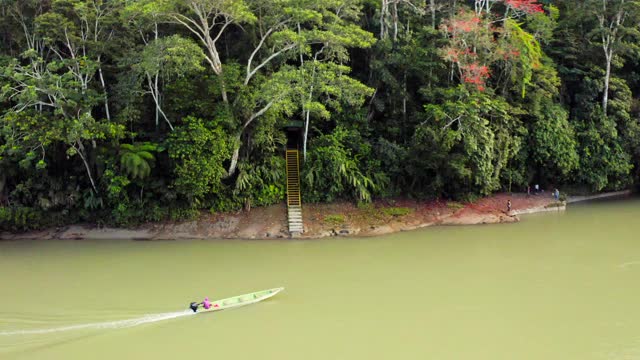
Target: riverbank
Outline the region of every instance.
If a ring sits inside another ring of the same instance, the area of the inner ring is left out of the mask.
[[[528,196],[524,194],[509,194],[503,193],[494,195],[466,204],[448,201],[419,201],[404,199],[386,200],[360,206],[346,202],[326,204],[305,204],[303,210],[305,233],[298,238],[309,239],[336,236],[373,236],[417,229],[437,225],[466,225],[507,223],[518,222],[520,214],[548,211],[561,211],[565,209],[565,203],[555,201],[550,195]],[[133,229],[126,229],[80,225],[18,234],[0,233],[0,240],[51,240],[55,239],[72,240],[90,239],[95,240],[120,239],[144,240],[209,239],[276,239],[289,238],[285,204],[253,209],[249,212],[243,212],[219,214],[204,214],[197,220],[185,222],[169,222],[149,224]],[[512,202],[511,212],[507,212],[507,200]]]
[[[579,196],[571,196],[566,200],[567,204],[602,199],[620,197],[629,196],[633,194],[632,190],[624,190],[622,191],[610,192],[598,194]]]

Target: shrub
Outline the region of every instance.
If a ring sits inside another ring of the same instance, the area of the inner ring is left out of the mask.
[[[242,200],[235,196],[231,195],[227,195],[225,196],[221,196],[212,201],[212,205],[209,209],[210,214],[221,213],[226,213],[242,209]]]
[[[194,208],[184,207],[178,207],[170,209],[170,216],[171,220],[178,221],[193,220],[198,218],[200,214],[199,210]]]
[[[344,224],[345,222],[345,218],[343,215],[339,215],[335,214],[337,215],[329,215],[325,216],[324,221],[326,223],[330,225],[335,225],[333,226]]]
[[[222,178],[226,175],[226,171],[222,164],[231,156],[232,143],[223,130],[213,122],[191,117],[183,119],[184,124],[171,133],[168,140],[168,153],[175,165],[174,171],[175,175],[174,185],[177,191],[191,201],[204,199],[207,195],[219,192],[222,186]]]
[[[325,134],[314,139],[310,145],[301,175],[302,184],[307,202],[330,202],[340,198],[354,199],[361,202],[370,202],[373,193],[382,186],[385,181],[384,176],[369,173],[363,163],[361,154],[348,146],[352,145],[352,133],[342,127],[338,127],[330,134]]]
[[[450,209],[455,211],[464,208],[464,205],[458,202],[447,202],[447,207]]]
[[[0,207],[0,230],[11,231],[24,231],[36,229],[42,227],[42,223],[44,219],[41,212],[29,207]]]
[[[411,213],[412,209],[404,207],[393,207],[389,208],[386,208],[383,210],[386,215],[395,217],[399,217],[407,215]]]

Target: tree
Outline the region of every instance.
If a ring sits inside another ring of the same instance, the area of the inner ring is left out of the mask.
[[[621,52],[626,50],[631,45],[630,40],[640,38],[640,32],[637,27],[637,21],[640,9],[640,2],[631,0],[589,0],[593,7],[593,12],[597,18],[599,27],[594,32],[594,36],[598,36],[605,58],[605,65],[604,86],[602,104],[603,112],[606,116],[609,96],[609,86],[611,75],[611,67],[616,57]]]
[[[118,13],[123,7],[123,0],[52,0],[52,10],[37,17],[37,26],[40,36],[45,42],[47,46],[79,81],[83,90],[87,90],[91,81],[97,76],[101,86],[106,120],[111,121],[107,86],[104,75],[102,65],[118,21]],[[92,62],[93,66],[88,67],[82,64],[88,61]]]
[[[347,196],[356,200],[366,202],[371,201],[372,193],[382,184],[374,182],[373,177],[363,171],[363,167],[359,160],[360,156],[349,146],[354,135],[342,127],[337,127],[332,134],[327,134],[314,139],[313,147],[305,164],[301,178],[303,186],[306,190],[306,199],[311,202],[332,201],[343,196]]]
[[[261,79],[263,84],[252,84],[260,70],[265,70],[268,65],[274,65],[279,58],[287,56],[291,58],[298,56],[303,57],[312,51],[310,46],[317,44],[333,45],[333,58],[346,60],[346,53],[343,47],[336,46],[347,40],[350,46],[367,46],[361,39],[367,33],[354,26],[348,24],[353,21],[359,7],[357,0],[341,0],[329,2],[299,1],[295,0],[279,1],[274,0],[266,1],[193,0],[185,3],[172,1],[161,2],[166,10],[166,14],[170,20],[183,26],[198,38],[206,50],[207,58],[212,70],[219,78],[223,103],[232,106],[230,110],[233,117],[241,120],[235,142],[236,146],[232,154],[228,172],[229,176],[234,174],[237,166],[243,135],[255,119],[262,116],[273,107],[279,105],[281,109],[288,107],[289,97],[295,92],[289,91],[291,75],[285,67],[282,74],[278,75],[277,67],[267,74],[267,78]],[[241,84],[234,84],[236,98],[231,103],[225,73],[218,48],[218,42],[231,25],[241,25],[252,26],[255,42],[246,61],[246,74]],[[264,89],[264,82],[280,90],[279,92],[268,91],[274,96],[268,97],[253,92]],[[297,54],[292,51],[296,48],[300,50]],[[276,84],[281,79],[284,83]]]
[[[206,50],[207,60],[213,72],[220,77],[221,94],[224,102],[229,103],[220,54],[218,42],[225,33],[229,26],[234,24],[238,25],[255,21],[255,16],[250,10],[244,0],[190,0],[186,1],[166,0],[159,0],[158,4],[172,22],[182,25],[198,38]]]
[[[380,13],[379,17],[380,29],[379,39],[383,40],[386,39],[391,32],[393,41],[397,40],[399,33],[399,28],[401,24],[399,15],[403,7],[420,15],[425,15],[425,8],[424,0],[418,0],[414,1],[410,0],[381,0]],[[433,0],[431,0],[431,5],[433,21],[435,26],[435,5]]]
[[[48,62],[41,58],[33,50],[25,52],[24,56],[31,59],[31,65],[22,65],[15,61],[5,68],[4,77],[9,81],[2,89],[1,97],[15,104],[4,116],[25,112],[29,113],[34,110],[43,113],[45,109],[53,122],[44,128],[41,124],[29,123],[32,127],[29,131],[41,133],[43,143],[62,142],[68,146],[67,151],[68,156],[78,155],[84,164],[86,172],[95,193],[99,193],[90,162],[88,149],[84,145],[84,141],[91,141],[95,149],[97,140],[116,139],[122,136],[123,129],[120,125],[112,123],[102,123],[93,118],[90,110],[99,102],[99,96],[93,91],[85,86],[84,77],[77,75],[91,73],[95,66],[94,62],[88,61],[77,62],[73,67],[73,71],[66,66],[64,61],[52,60]]]
[[[443,58],[457,67],[459,78],[463,83],[470,84],[474,86],[481,91],[485,89],[485,83],[490,74],[489,65],[496,60],[496,44],[493,34],[499,30],[487,21],[482,19],[472,12],[461,10],[456,16],[444,22],[441,26],[441,30],[446,34],[449,39],[449,45],[441,50]],[[451,77],[453,78],[453,74],[454,68],[452,67]]]
[[[176,35],[162,38],[154,40],[146,45],[142,52],[132,65],[133,75],[138,79],[138,83],[143,82],[146,89],[144,93],[151,95],[156,109],[156,128],[158,125],[158,114],[164,119],[171,130],[175,129],[162,108],[162,83],[169,82],[175,77],[180,77],[190,73],[194,73],[204,70],[201,64],[204,59],[204,55],[201,49],[192,41]]]
[[[228,138],[214,122],[206,122],[201,119],[188,117],[183,120],[184,124],[170,134],[168,142],[168,150],[170,158],[175,162],[174,172],[176,177],[174,184],[179,193],[192,202],[192,206],[198,205],[209,194],[215,193],[221,189],[221,180],[225,175],[225,170],[222,164],[223,160],[229,156],[230,150],[230,145]]]
[[[332,63],[321,63],[315,58],[313,62],[307,67],[301,67],[302,75],[302,79],[301,83],[303,86],[301,96],[303,100],[302,108],[304,116],[303,149],[303,157],[306,161],[307,151],[307,143],[309,135],[309,129],[312,116],[322,119],[329,119],[333,110],[338,113],[342,111],[344,106],[356,108],[364,104],[365,96],[373,94],[373,89],[367,87],[358,81],[348,76],[350,68]]]
[[[364,101],[364,96],[372,94],[373,89],[368,88],[358,81],[349,77],[350,68],[336,64],[348,61],[348,48],[368,48],[375,42],[371,33],[365,32],[349,22],[357,19],[356,8],[351,7],[342,11],[341,15],[328,19],[325,28],[317,29],[314,35],[315,39],[320,44],[314,53],[310,47],[300,49],[299,53],[300,61],[300,76],[302,107],[302,111],[304,122],[303,145],[303,158],[306,159],[309,128],[312,113],[322,118],[330,118],[330,113],[325,105],[330,105],[335,110],[340,110],[342,105],[360,106]]]
[[[338,198],[365,201],[388,196],[470,199],[532,182],[587,187],[594,191],[622,188],[640,179],[640,57],[639,0],[324,0],[0,0],[0,167],[0,228],[20,229],[77,221],[96,221],[125,225],[168,218],[181,219],[197,215],[200,210],[225,211],[277,203],[284,197],[285,182],[283,150],[288,138],[281,128],[292,121],[302,121],[303,182],[305,201],[331,201]]]
[[[139,34],[144,46],[149,45],[150,42],[159,40],[160,35],[159,26],[163,19],[163,15],[162,10],[154,0],[141,0],[137,1],[131,1],[127,3],[122,12],[121,17],[124,23],[135,32]],[[143,68],[142,72],[145,76],[137,82],[147,80],[147,85],[155,104],[155,121],[156,129],[159,125],[161,116],[168,122],[168,118],[163,113],[161,104],[163,95],[161,91],[160,74],[159,70],[152,73],[145,72]],[[152,81],[148,81],[149,76],[153,76]]]
[[[500,188],[501,171],[520,150],[522,135],[519,130],[519,124],[513,116],[522,113],[519,109],[511,107],[504,99],[483,92],[471,91],[462,86],[445,90],[440,95],[441,101],[436,104],[425,105],[426,120],[417,127],[414,137],[413,152],[414,158],[411,173],[413,177],[427,183],[435,182],[427,186],[433,191],[442,192],[448,195],[458,197],[473,194],[485,195]],[[434,162],[423,172],[418,165],[432,160]],[[439,151],[432,156],[427,153],[435,148]]]
[[[524,96],[526,85],[531,82],[532,69],[539,66],[541,51],[539,43],[535,37],[527,32],[514,20],[507,16],[509,9],[534,14],[542,11],[540,6],[534,4],[530,1],[525,2],[505,1],[506,9],[505,17],[500,20],[493,20],[489,0],[476,1],[476,13],[463,10],[451,18],[443,22],[441,29],[449,39],[449,45],[442,50],[442,57],[457,67],[460,80],[464,83],[474,86],[481,91],[485,89],[486,83],[491,74],[490,66],[496,66],[503,62],[512,66],[518,70],[512,72],[511,80],[515,82],[521,81],[522,96]],[[502,22],[501,29],[493,24]],[[486,16],[481,15],[486,11]],[[452,66],[452,78],[454,70]]]

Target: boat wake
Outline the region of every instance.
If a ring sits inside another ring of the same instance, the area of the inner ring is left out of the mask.
[[[190,310],[174,312],[165,313],[151,314],[136,318],[114,321],[93,323],[72,325],[62,327],[43,329],[15,330],[13,331],[0,331],[0,336],[23,335],[32,335],[53,333],[89,329],[117,329],[133,327],[149,323],[157,322],[196,314]]]

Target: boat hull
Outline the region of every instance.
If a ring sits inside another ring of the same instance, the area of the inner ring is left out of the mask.
[[[217,311],[253,304],[264,300],[274,296],[278,293],[285,289],[281,287],[246,294],[223,299],[212,301],[210,309],[199,309],[198,313]]]

